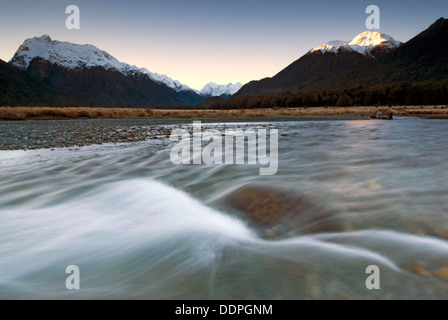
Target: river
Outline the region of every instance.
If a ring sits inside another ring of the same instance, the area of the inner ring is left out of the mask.
[[[313,121],[213,124],[202,125],[220,130],[232,128],[279,129],[278,173],[272,176],[260,176],[258,165],[174,165],[170,160],[171,141],[166,137],[138,143],[97,145],[73,149],[0,151],[0,299],[282,299],[448,299],[448,121],[399,118],[393,121]],[[80,271],[80,290],[66,290],[66,269],[68,265],[77,265]],[[366,267],[376,265],[380,272],[380,290],[368,290]]]

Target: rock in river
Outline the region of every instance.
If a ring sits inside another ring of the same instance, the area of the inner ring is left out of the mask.
[[[389,109],[382,109],[384,110],[378,109],[375,114],[370,117],[371,119],[388,120],[393,120],[393,114],[391,110]]]
[[[340,227],[327,211],[307,197],[281,190],[277,190],[255,185],[246,185],[228,195],[225,200],[226,204],[242,213],[250,221],[253,226],[266,230],[265,235],[269,238],[273,238],[280,235],[278,233],[285,234],[292,230],[299,230],[300,234],[304,234],[340,231]]]

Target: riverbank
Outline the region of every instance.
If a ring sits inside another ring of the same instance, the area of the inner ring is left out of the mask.
[[[232,110],[163,110],[76,108],[38,108],[13,107],[0,109],[0,115],[10,121],[0,121],[0,150],[29,150],[38,149],[71,148],[110,143],[121,143],[138,142],[169,137],[171,135],[172,125],[187,125],[195,121],[201,121],[205,123],[264,123],[296,121],[343,120],[365,120],[376,111],[377,107],[345,107],[278,109]],[[448,109],[444,106],[432,107],[396,107],[391,109],[395,116],[417,116],[427,118],[435,118],[448,119]],[[11,122],[13,112],[17,115],[16,120]]]
[[[94,119],[72,120],[8,121],[0,121],[0,150],[27,150],[72,147],[80,147],[97,144],[139,142],[153,139],[168,138],[171,134],[172,126],[183,126],[188,125],[195,121],[200,121],[204,123],[240,123],[255,122],[269,124],[270,122],[336,120],[362,120],[367,118],[358,116],[328,116],[284,117],[279,116],[274,118],[253,117],[223,118],[207,118],[169,119],[165,118],[121,119]]]
[[[186,110],[140,109],[112,108],[61,108],[39,107],[0,107],[0,120],[11,121],[36,120],[59,120],[82,119],[168,119],[174,118],[177,119],[188,119],[197,118],[204,119],[221,118],[225,119],[244,118],[271,118],[327,116],[353,116],[368,117],[375,113],[377,109],[383,109],[387,107],[369,106],[371,107],[321,107],[299,108],[255,109],[225,110]],[[442,105],[440,106],[408,106],[392,107],[391,110],[395,116],[407,116],[442,119],[448,119],[448,106]]]

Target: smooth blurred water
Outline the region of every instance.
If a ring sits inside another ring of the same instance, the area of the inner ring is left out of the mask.
[[[92,146],[74,150],[0,151],[0,298],[48,298],[215,299],[447,299],[448,295],[448,154],[447,146],[448,121],[400,118],[394,121],[324,121],[203,125],[219,129],[277,128],[281,136],[279,142],[279,170],[276,176],[259,176],[259,166],[238,166],[172,165],[168,154],[173,144],[167,138],[132,144]],[[81,272],[81,290],[68,291],[65,287],[67,265],[78,265]],[[381,290],[366,290],[366,269],[368,265],[379,265],[381,272]]]

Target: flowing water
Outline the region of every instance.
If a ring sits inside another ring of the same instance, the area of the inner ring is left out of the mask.
[[[211,124],[212,128],[279,128],[279,172],[273,176],[259,176],[259,166],[221,165],[173,165],[170,160],[171,143],[167,137],[134,144],[90,146],[74,150],[1,151],[0,159],[0,298],[39,299],[107,298],[156,299],[448,299],[448,121],[401,118],[394,121],[315,121],[302,122]],[[66,269],[71,264],[80,268],[81,290],[66,290]],[[380,290],[368,290],[366,268],[374,264],[380,268]]]

